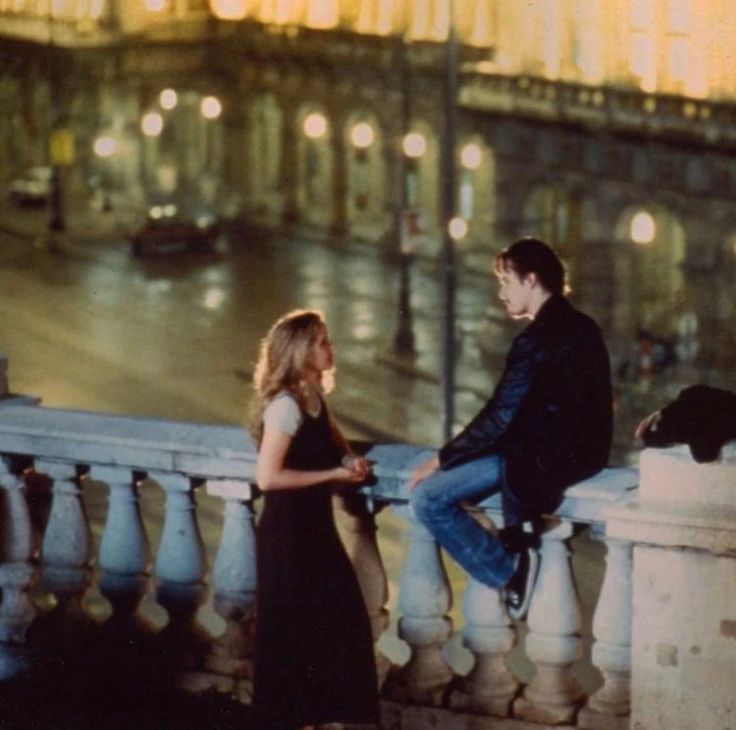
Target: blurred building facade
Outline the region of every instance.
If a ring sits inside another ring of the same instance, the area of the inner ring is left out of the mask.
[[[243,213],[250,221],[338,240],[360,239],[384,252],[397,250],[397,205],[411,209],[410,244],[422,256],[436,256],[440,243],[440,164],[443,124],[444,48],[451,22],[451,2],[441,0],[0,0],[0,183],[28,165],[51,162],[63,169],[67,194],[86,190],[89,178],[134,200],[186,192]],[[468,235],[457,245],[461,263],[485,269],[498,249],[520,235],[538,235],[555,244],[569,263],[573,296],[600,320],[621,352],[640,330],[682,341],[709,333],[689,354],[706,364],[724,364],[736,347],[731,330],[736,242],[736,69],[732,39],[736,30],[736,5],[722,0],[454,0],[454,18],[460,54],[457,213],[468,222]]]

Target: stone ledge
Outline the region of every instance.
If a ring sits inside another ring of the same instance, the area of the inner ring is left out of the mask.
[[[255,473],[256,448],[246,430],[241,427],[200,424],[118,416],[110,414],[47,408],[28,405],[10,405],[0,409],[0,443],[3,454],[25,455],[52,461],[56,460],[69,463],[126,467],[131,469],[176,472],[192,476],[251,480]]]
[[[635,543],[674,548],[687,548],[705,551],[720,555],[736,556],[736,510],[726,509],[717,505],[697,505],[693,507],[657,501],[645,501],[641,500],[611,508],[605,512],[608,536],[630,541]]]
[[[576,725],[551,725],[534,723],[512,718],[504,718],[462,713],[447,709],[405,705],[381,700],[381,730],[454,730],[572,730]]]
[[[638,470],[632,467],[607,468],[589,479],[572,486],[566,491],[565,499],[555,515],[575,522],[598,523],[603,522],[605,512],[611,505],[625,502],[635,495],[639,479]],[[361,490],[370,500],[404,503],[409,500],[405,484],[414,466],[435,453],[434,449],[403,444],[381,444],[373,447],[366,453],[367,457],[376,461],[374,468],[376,483]],[[479,507],[492,514],[501,514],[500,495],[496,495],[480,503]]]
[[[682,445],[660,449],[649,448],[642,451],[640,458],[641,481],[640,496],[641,501],[698,505],[705,504],[714,504],[728,506],[736,509],[736,444],[731,443],[724,445],[719,461],[704,463],[698,463],[694,461],[687,446]]]

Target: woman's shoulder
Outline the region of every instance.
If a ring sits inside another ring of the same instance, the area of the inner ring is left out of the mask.
[[[264,410],[263,417],[264,425],[273,427],[282,432],[292,435],[296,433],[303,420],[303,415],[302,410],[297,401],[295,395],[288,391],[281,391],[274,397]]]

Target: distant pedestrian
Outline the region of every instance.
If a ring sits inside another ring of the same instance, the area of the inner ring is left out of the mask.
[[[555,252],[542,241],[529,238],[515,242],[496,257],[494,270],[500,285],[499,296],[511,318],[533,320],[513,341],[502,377],[489,401],[462,432],[442,447],[437,455],[416,467],[410,478],[411,504],[418,520],[425,525],[442,547],[475,579],[495,589],[503,588],[510,617],[520,619],[527,611],[538,569],[536,538],[541,515],[555,511],[562,500],[565,488],[596,473],[607,464],[612,436],[612,392],[608,354],[597,324],[574,308],[564,296],[564,267]],[[505,529],[498,535],[480,525],[464,508],[464,502],[477,503],[500,491]]]
[[[287,730],[325,726],[331,723],[371,725],[378,721],[377,681],[371,628],[358,581],[337,533],[332,512],[332,494],[335,487],[360,484],[370,474],[365,458],[353,456],[329,413],[323,394],[330,389],[334,365],[333,347],[321,313],[315,310],[296,310],[277,320],[262,343],[254,378],[257,399],[254,432],[259,444],[256,480],[263,493],[263,510],[257,526],[257,600],[254,703],[271,727]]]

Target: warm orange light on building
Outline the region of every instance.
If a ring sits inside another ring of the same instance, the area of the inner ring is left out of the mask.
[[[300,25],[320,29],[329,29],[345,24],[360,33],[384,36],[406,34],[411,40],[445,40],[449,26],[449,0],[209,0],[210,9],[217,18],[225,20],[241,20],[249,16],[264,23],[280,25]],[[489,0],[455,0],[455,10],[459,36],[466,42],[477,46],[490,45],[492,29],[492,10]]]
[[[338,0],[309,0],[306,18],[306,25],[310,27],[326,29],[337,26],[339,17],[339,5]]]
[[[225,20],[231,20],[235,21],[244,19],[247,15],[249,9],[247,0],[210,0],[210,7],[213,13],[217,18]]]

